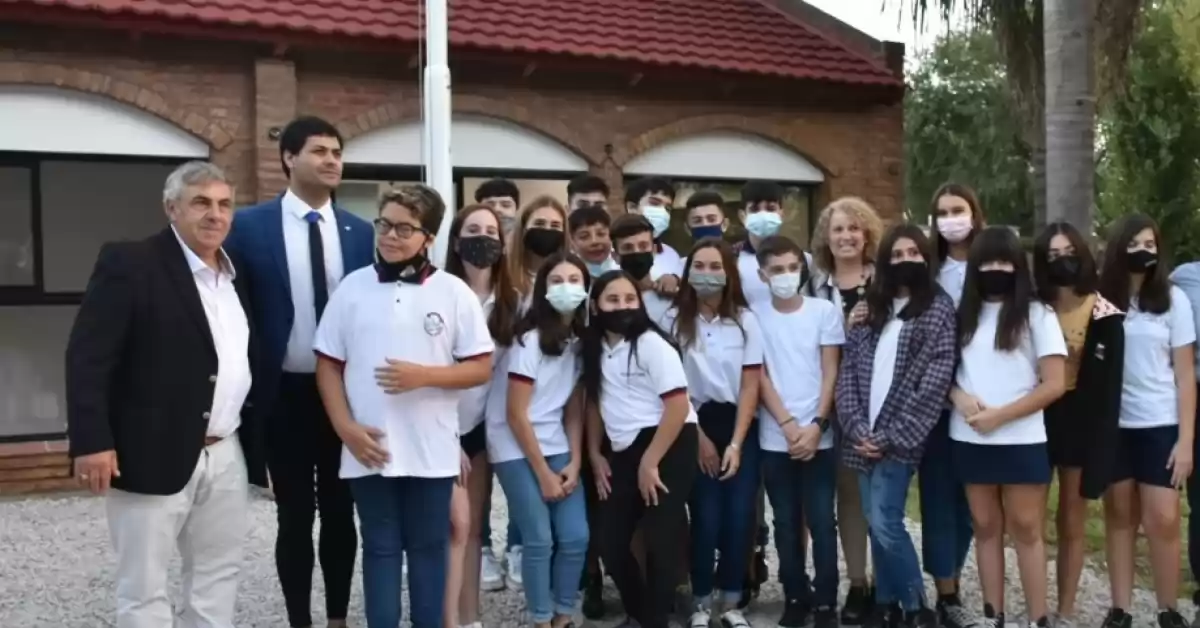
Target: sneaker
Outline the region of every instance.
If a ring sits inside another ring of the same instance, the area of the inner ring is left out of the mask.
[[[1160,628],[1187,628],[1187,623],[1179,612],[1174,609],[1169,609],[1158,612],[1158,624]]]
[[[824,606],[816,608],[813,616],[814,620],[813,624],[814,628],[838,628],[839,624],[839,620],[837,610],[835,606]]]
[[[1073,617],[1061,615],[1056,613],[1049,625],[1055,628],[1077,628]]]
[[[1102,628],[1132,628],[1132,616],[1127,613],[1122,609],[1118,608],[1112,608],[1106,616],[1102,624]]]
[[[582,608],[582,612],[587,619],[595,621],[603,618],[605,613],[605,607],[603,597],[603,576],[597,577],[589,578],[583,594]]]
[[[903,625],[907,628],[937,628],[937,614],[932,610],[927,608],[923,608],[914,612],[905,612],[903,615]]]
[[[857,626],[862,624],[868,612],[874,606],[867,586],[851,586],[846,597],[842,610],[840,620],[841,624]]]
[[[778,622],[779,628],[803,628],[808,625],[810,618],[811,611],[809,605],[799,600],[788,600],[785,604],[785,608],[783,614]]]
[[[1028,622],[1025,624],[1026,628],[1049,628],[1049,621],[1047,617],[1044,616],[1033,622]]]
[[[975,625],[977,621],[976,617],[965,608],[957,594],[942,596],[936,604],[936,612],[939,624],[944,628],[968,628]]]
[[[487,548],[483,550],[481,558],[480,587],[480,591],[497,591],[504,588],[504,580],[501,566],[495,557],[493,550]]]
[[[697,607],[690,617],[688,626],[691,628],[710,628],[711,624],[711,615],[708,609],[701,607]]]
[[[523,585],[521,572],[522,560],[522,546],[514,546],[508,551],[507,558],[507,562],[506,577],[508,588],[515,591],[521,590]]]
[[[984,618],[976,624],[981,628],[1005,628],[1005,617],[1003,612],[997,613],[992,605],[984,604]]]
[[[723,628],[750,628],[750,624],[741,611],[736,609],[732,609],[723,613],[720,618],[720,623]]]

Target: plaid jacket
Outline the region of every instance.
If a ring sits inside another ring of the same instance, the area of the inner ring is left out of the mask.
[[[853,447],[868,438],[883,449],[885,458],[916,465],[920,462],[928,435],[937,422],[944,408],[954,377],[958,354],[956,312],[952,299],[940,288],[929,308],[917,318],[904,322],[899,336],[893,380],[873,430],[869,422],[870,386],[879,334],[867,325],[857,325],[848,331],[836,388],[837,417],[842,429],[842,460],[848,467],[868,471],[874,462],[858,454]]]

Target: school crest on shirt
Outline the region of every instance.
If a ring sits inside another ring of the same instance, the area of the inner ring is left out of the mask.
[[[436,312],[430,312],[425,315],[424,324],[424,331],[430,336],[437,336],[442,334],[445,329],[445,324],[441,315]]]

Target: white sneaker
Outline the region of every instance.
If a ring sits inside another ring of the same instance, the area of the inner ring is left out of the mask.
[[[735,608],[724,612],[721,616],[721,625],[725,628],[749,628],[750,624],[740,610]]]
[[[523,582],[521,573],[522,559],[522,546],[514,546],[509,551],[507,555],[507,563],[506,576],[509,589],[516,591],[523,589]]]
[[[504,578],[501,566],[495,557],[493,550],[486,548],[482,553],[481,561],[480,584],[481,591],[496,591],[504,588]]]
[[[711,615],[708,610],[707,610],[702,607],[698,607],[696,611],[691,616],[689,622],[689,628],[711,628]]]

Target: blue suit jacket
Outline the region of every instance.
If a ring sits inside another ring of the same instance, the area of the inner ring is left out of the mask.
[[[260,356],[253,377],[252,399],[261,413],[269,413],[276,397],[286,349],[294,318],[294,312],[283,232],[281,195],[274,199],[236,212],[230,233],[224,244],[225,250],[234,262],[239,278],[246,277],[254,325],[258,333]],[[350,213],[334,207],[345,275],[374,262],[374,232],[369,223]]]

